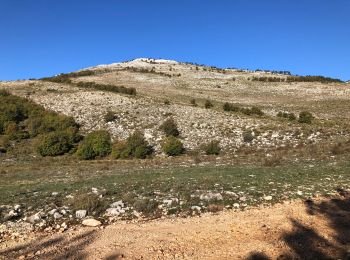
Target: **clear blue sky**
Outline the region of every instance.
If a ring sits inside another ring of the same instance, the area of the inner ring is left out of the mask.
[[[169,1],[153,0],[94,0],[0,0],[0,80],[35,78],[71,71],[90,66],[128,60],[139,57],[163,58],[200,63],[222,67],[234,67],[238,68],[288,70],[296,74],[324,75],[346,80],[350,79],[350,0],[184,0]]]

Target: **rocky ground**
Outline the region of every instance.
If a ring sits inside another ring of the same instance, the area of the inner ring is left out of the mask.
[[[207,214],[202,216],[183,219],[175,219],[157,220],[146,222],[126,222],[122,221],[106,227],[100,226],[93,228],[76,227],[63,233],[59,232],[48,236],[32,235],[16,243],[10,241],[0,244],[0,258],[5,259],[123,259],[248,259],[347,259],[349,252],[349,231],[346,224],[349,220],[350,216],[348,196],[344,193],[329,199],[321,199],[302,201],[286,202],[268,207],[262,207],[240,212],[228,211],[217,215]]]

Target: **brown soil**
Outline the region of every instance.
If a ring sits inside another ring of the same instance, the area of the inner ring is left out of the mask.
[[[131,223],[119,222],[104,228],[90,228],[80,227],[75,230],[48,236],[35,235],[24,243],[7,242],[0,245],[0,256],[4,259],[14,259],[20,257],[39,259],[171,259],[316,259],[347,259],[347,254],[350,244],[350,201],[347,195],[335,198],[304,202],[300,201],[287,202],[269,207],[264,207],[252,209],[242,212],[227,211],[216,215],[206,215],[184,219],[172,219],[156,220],[143,223]]]

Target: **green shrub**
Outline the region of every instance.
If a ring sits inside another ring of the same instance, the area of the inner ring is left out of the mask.
[[[61,131],[57,131],[55,132],[51,132],[46,134],[42,136],[37,146],[37,150],[41,156],[55,156],[62,155],[70,151],[71,150],[74,144],[71,139],[68,133]]]
[[[253,106],[251,109],[251,114],[259,116],[265,115],[264,114],[260,108]]]
[[[63,131],[69,128],[74,128],[78,130],[79,126],[72,117],[65,116],[50,112],[51,113],[45,113],[39,114],[36,116],[30,116],[30,117],[26,122],[26,126],[27,124],[28,131],[31,137],[34,137],[40,134],[42,134],[54,131]]]
[[[302,111],[301,113],[300,111],[298,122],[301,123],[311,124],[314,117],[313,116],[310,112],[306,111]]]
[[[296,117],[294,113],[291,113],[279,111],[277,114],[277,117],[285,118],[291,121],[297,120],[296,119]]]
[[[221,142],[217,141],[211,141],[211,142],[204,144],[201,146],[202,150],[208,155],[218,155],[220,153],[221,149],[219,143]]]
[[[153,150],[152,148],[144,138],[144,136],[141,132],[137,131],[128,137],[126,141],[120,141],[116,142],[113,146],[112,152],[112,156],[116,159],[121,159],[134,158],[143,159],[152,154]]]
[[[193,97],[190,101],[191,105],[196,107],[197,105],[196,101]]]
[[[182,154],[184,152],[184,148],[182,143],[180,140],[173,136],[170,136],[166,138],[163,144],[163,150],[166,154],[170,156],[174,156]]]
[[[82,159],[88,160],[93,159],[97,157],[103,157],[108,155],[111,151],[111,139],[110,135],[107,131],[102,130],[89,133],[83,140],[80,144],[77,151],[77,155]]]
[[[204,105],[206,109],[212,108],[213,106],[212,102],[211,101],[207,99],[208,100],[206,100]]]
[[[250,108],[241,108],[240,111],[241,112],[246,115],[252,115],[252,112]]]
[[[115,121],[118,117],[116,115],[113,111],[107,111],[106,115],[104,117],[105,122],[111,122]]]
[[[291,122],[292,121],[296,120],[296,117],[294,113],[289,113],[288,118]]]
[[[168,118],[167,120],[163,122],[159,129],[163,131],[166,136],[179,136],[179,134],[180,134],[176,123],[173,118]]]
[[[253,136],[252,131],[248,130],[246,131],[244,131],[243,134],[243,141],[247,143],[249,143],[253,141],[254,139],[254,134]]]
[[[240,109],[238,106],[231,104],[227,102],[225,102],[223,106],[223,110],[229,112],[238,112]]]
[[[8,137],[4,135],[3,135],[1,136],[0,137],[0,153],[6,153],[8,149],[11,145],[11,144]]]
[[[129,158],[132,152],[131,153],[130,146],[129,148],[126,141],[118,141],[116,142],[115,142],[112,148],[112,157],[116,159],[125,159]]]

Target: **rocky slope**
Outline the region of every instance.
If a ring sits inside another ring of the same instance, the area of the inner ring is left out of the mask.
[[[344,123],[338,124],[332,121],[350,117],[349,103],[350,95],[350,86],[345,83],[291,82],[268,82],[252,81],[252,77],[263,77],[286,78],[287,75],[231,69],[220,69],[192,64],[166,60],[158,60],[141,58],[132,61],[88,68],[82,71],[90,71],[91,75],[72,78],[73,82],[91,82],[136,88],[137,93],[136,97],[113,93],[79,88],[75,85],[37,81],[0,82],[0,87],[8,89],[15,94],[27,97],[49,109],[72,116],[82,125],[82,129],[87,132],[97,129],[108,129],[116,139],[124,139],[136,129],[144,131],[146,137],[159,153],[163,134],[159,129],[160,124],[168,117],[173,117],[178,125],[186,148],[195,149],[201,144],[213,140],[219,140],[224,151],[233,152],[242,147],[251,147],[264,150],[287,146],[294,147],[300,144],[312,143],[336,138],[343,135],[347,128]],[[311,111],[319,120],[315,126],[310,127],[275,117],[278,111],[292,112],[296,114],[303,110]],[[248,116],[241,113],[224,112],[221,107],[225,101],[244,107],[256,106],[262,109],[266,116]],[[118,117],[114,122],[106,123],[103,118],[108,110],[114,111]],[[251,143],[244,143],[242,134],[250,130],[255,138]],[[206,109],[202,106],[207,98],[215,105],[212,109]],[[191,99],[195,99],[198,106],[191,105]]]

